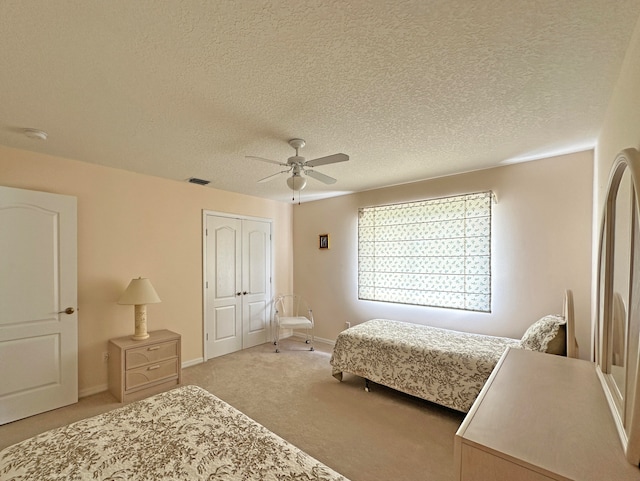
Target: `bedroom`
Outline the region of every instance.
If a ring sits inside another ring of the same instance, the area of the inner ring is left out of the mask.
[[[273,218],[275,293],[292,289],[292,277],[296,279],[296,288],[310,298],[317,321],[316,336],[331,341],[349,320],[355,324],[375,315],[371,312],[356,313],[342,298],[351,296],[357,267],[345,261],[357,248],[356,240],[348,238],[356,218],[359,194],[294,206],[225,192],[210,193],[208,189],[95,165],[0,147],[4,185],[29,189],[69,193],[78,197],[79,320],[79,388],[81,396],[99,392],[107,388],[107,370],[102,358],[109,339],[127,335],[133,326],[131,307],[116,304],[130,279],[141,274],[151,279],[163,302],[148,305],[149,330],[170,329],[182,335],[182,358],[189,365],[203,361],[201,209],[224,210],[251,216]],[[548,159],[411,185],[418,191],[437,188],[477,189],[491,183],[499,196],[494,215],[499,216],[506,205],[513,210],[509,222],[519,224],[518,230],[494,231],[494,243],[504,242],[512,252],[509,265],[502,267],[513,288],[544,291],[544,295],[528,300],[509,293],[508,298],[517,300],[517,305],[503,306],[496,300],[493,314],[450,313],[447,327],[519,338],[531,322],[546,313],[560,311],[562,291],[570,286],[576,298],[579,345],[588,347],[589,300],[591,211],[583,207],[591,202],[593,152],[585,152],[554,159]],[[421,309],[402,305],[383,315],[418,320],[408,316]],[[535,239],[537,257],[519,255],[517,249],[529,239]],[[317,250],[317,235],[326,232],[332,234],[329,251]],[[518,318],[501,329],[490,324],[503,311],[502,316]],[[327,212],[351,211],[349,216],[322,218],[323,205],[329,205]],[[396,187],[377,192],[401,201]],[[547,231],[562,232],[567,241],[559,243],[557,237],[539,234]],[[561,216],[556,214],[555,201],[563,203]],[[569,189],[565,180],[569,175],[574,177]],[[307,225],[311,218],[322,225]],[[471,317],[478,318],[472,324],[464,322]],[[290,257],[291,245],[299,246]],[[532,214],[521,219],[522,210]],[[408,185],[400,189],[406,194]]]
[[[578,323],[578,338],[584,356],[589,356],[593,245],[609,167],[616,153],[624,147],[640,145],[640,95],[635,87],[640,83],[640,34],[636,27],[600,130],[596,150],[426,181],[408,186],[392,187],[298,205],[193,185],[78,161],[68,157],[30,151],[32,145],[24,143],[22,148],[0,147],[0,184],[7,186],[78,196],[78,230],[79,389],[82,396],[106,390],[108,372],[102,358],[109,338],[129,334],[132,322],[131,308],[115,303],[131,278],[143,275],[151,278],[163,302],[149,307],[150,329],[171,329],[183,335],[183,360],[195,364],[202,360],[202,231],[201,214],[202,209],[273,219],[275,292],[296,290],[309,296],[319,320],[317,335],[331,341],[347,322],[357,323],[373,315],[369,307],[355,307],[353,265],[345,260],[353,257],[356,244],[352,237],[356,208],[364,204],[398,202],[427,192],[437,194],[491,188],[497,191],[496,215],[521,227],[515,232],[495,232],[495,238],[511,255],[496,272],[497,295],[512,300],[516,288],[531,294],[521,301],[496,300],[494,315],[475,317],[472,327],[454,312],[431,322],[447,322],[446,326],[518,337],[530,321],[546,311],[559,309],[561,290],[568,286],[575,291]],[[418,321],[419,309],[402,307],[384,314]],[[317,250],[317,235],[329,232],[332,246],[327,252]],[[522,245],[533,241],[540,250],[534,258],[518,252]],[[563,232],[562,251],[555,250],[557,232]],[[563,215],[557,215],[556,203],[562,203]],[[3,124],[13,124],[13,119],[3,119]],[[523,208],[531,217],[522,218]],[[517,317],[515,323],[503,324]],[[550,250],[556,257],[546,256]]]

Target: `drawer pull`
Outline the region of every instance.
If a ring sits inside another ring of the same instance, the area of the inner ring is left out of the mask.
[[[153,365],[155,366],[151,366],[147,368],[148,371],[155,370],[160,368],[160,365]]]
[[[160,346],[153,346],[155,347],[150,347],[146,350],[150,351],[154,351],[160,349]]]

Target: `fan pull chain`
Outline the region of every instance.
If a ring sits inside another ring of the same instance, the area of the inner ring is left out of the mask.
[[[295,203],[295,192],[296,192],[293,188],[292,190],[292,202]],[[298,191],[298,205],[300,205],[300,199],[301,191]]]

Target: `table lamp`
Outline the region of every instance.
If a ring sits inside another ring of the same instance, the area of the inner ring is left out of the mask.
[[[140,277],[136,279],[132,279],[124,293],[118,301],[118,304],[125,305],[135,305],[135,333],[132,337],[133,340],[143,340],[148,338],[147,327],[146,304],[162,302],[161,301],[148,278]]]

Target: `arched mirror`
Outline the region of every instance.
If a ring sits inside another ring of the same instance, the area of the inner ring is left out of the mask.
[[[640,382],[638,378],[640,327],[640,235],[638,194],[640,190],[640,153],[634,149],[626,149],[617,156],[611,171],[603,214],[600,241],[598,283],[598,323],[595,330],[596,340],[596,361],[600,378],[613,414],[627,459],[635,465],[640,465]]]

